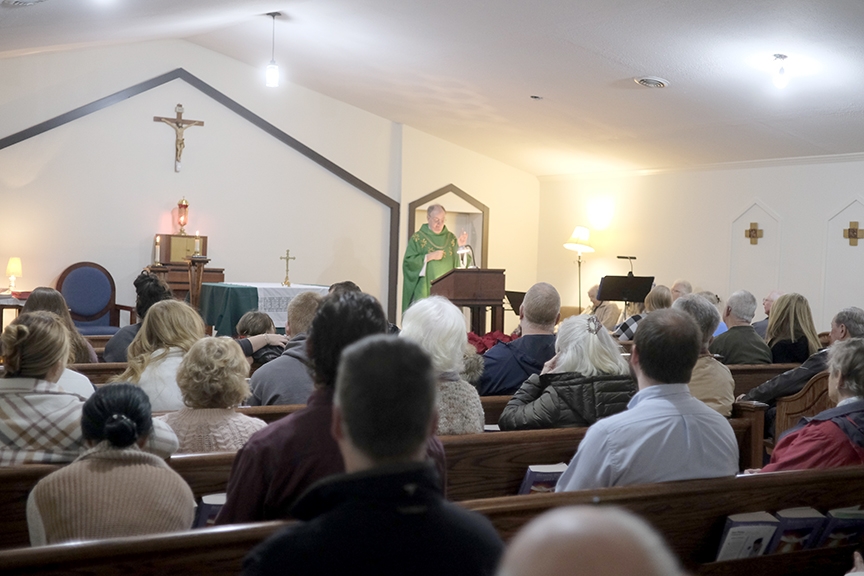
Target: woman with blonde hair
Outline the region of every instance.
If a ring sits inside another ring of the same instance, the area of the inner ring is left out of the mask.
[[[467,343],[467,331],[464,314],[447,299],[439,296],[432,296],[413,303],[403,316],[403,325],[400,337],[408,338],[421,346],[431,357],[438,381],[438,435],[450,435],[480,433],[484,431],[485,416],[477,389],[462,378],[463,358]]]
[[[196,311],[185,303],[175,300],[165,300],[156,303],[149,309],[140,329],[128,348],[128,367],[123,373],[112,379],[112,382],[130,382],[138,385],[148,394],[153,411],[179,410],[184,407],[182,396],[176,380],[177,372],[184,355],[199,340],[204,337],[205,328],[202,320]]]
[[[57,383],[65,368],[69,350],[68,331],[60,317],[50,312],[39,311],[19,315],[4,331],[0,340],[0,353],[3,357],[5,374],[0,380],[0,422],[6,433],[0,435],[0,466],[27,463],[67,463],[78,457],[85,447],[81,434],[80,422],[84,401],[81,396],[65,391]],[[147,450],[166,458],[177,449],[177,440],[170,428],[161,423],[149,437]]]
[[[636,393],[637,387],[630,375],[629,366],[620,353],[619,347],[595,316],[575,316],[567,319],[560,325],[556,340],[556,355],[545,365],[541,374],[530,376],[505,407],[499,420],[501,430],[513,430],[589,426],[599,419],[625,410],[630,399]]]
[[[772,363],[803,363],[811,355],[821,349],[808,301],[802,294],[790,293],[781,296],[775,301],[772,307],[765,339],[772,352]]]
[[[95,350],[79,332],[74,324],[65,299],[59,291],[49,287],[36,287],[28,297],[23,308],[22,313],[45,311],[54,313],[62,320],[69,332],[70,348],[68,363],[97,363],[98,359]]]
[[[644,303],[644,310],[642,313],[633,315],[619,325],[612,334],[613,338],[617,338],[620,342],[632,341],[636,331],[639,321],[652,311],[660,309],[669,308],[672,304],[672,294],[668,287],[660,285],[653,288],[645,298]]]
[[[249,365],[239,343],[229,338],[205,337],[194,344],[181,362],[177,375],[177,382],[186,406],[180,410],[158,417],[173,429],[180,443],[179,453],[188,453],[238,451],[254,433],[267,426],[264,421],[238,413],[234,410],[251,394],[248,383]]]

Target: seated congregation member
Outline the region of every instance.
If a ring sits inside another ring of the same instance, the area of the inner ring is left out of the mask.
[[[362,292],[362,290],[355,282],[348,280],[332,284],[328,290],[328,295],[346,292]],[[388,322],[388,334],[399,334],[400,330],[395,324]]]
[[[622,358],[618,345],[594,316],[575,316],[565,320],[559,327],[556,343],[556,355],[545,366],[542,373],[530,376],[507,404],[499,420],[500,429],[507,430],[589,426],[601,418],[623,411],[636,391],[636,385],[632,380],[627,362]]]
[[[864,464],[864,339],[852,338],[837,343],[831,347],[828,354],[829,386],[829,397],[838,405],[811,418],[802,419],[801,423],[781,436],[772,453],[770,463],[763,468],[763,472],[786,470],[825,469]]]
[[[267,425],[264,421],[238,413],[234,409],[246,399],[250,392],[246,378],[250,368],[241,349],[234,340],[224,337],[205,337],[194,344],[181,362],[177,375],[177,382],[186,406],[180,410],[158,417],[174,430],[180,445],[178,453],[232,452],[240,449],[253,434]]]
[[[287,527],[253,550],[244,561],[243,573],[248,576],[285,574],[304,575],[363,573],[381,575],[493,575],[504,546],[489,520],[444,500],[435,468],[425,461],[426,447],[436,428],[436,372],[428,355],[412,341],[375,335],[346,348],[338,370],[332,432],[343,456],[346,473],[319,481],[295,505],[292,515],[306,523]]]
[[[646,315],[655,310],[669,308],[672,304],[671,292],[667,287],[660,285],[653,288],[645,298],[643,312],[633,315],[616,327],[612,334],[612,336],[622,342],[632,341],[638,326],[638,322]]]
[[[512,540],[502,561],[498,576],[526,576],[549,575],[585,576],[679,576],[684,574],[677,559],[658,532],[640,517],[624,509],[610,506],[573,506],[553,509],[542,514],[523,527]]]
[[[153,305],[146,315],[141,329],[130,344],[128,354],[128,367],[123,373],[112,378],[111,382],[130,382],[138,385],[147,393],[154,411],[180,410],[184,407],[182,395],[176,381],[177,371],[184,356],[194,343],[204,337],[204,324],[197,312],[188,305],[177,300],[164,300]]]
[[[773,290],[765,297],[763,299],[762,303],[766,318],[762,320],[753,323],[752,325],[759,336],[764,340],[766,335],[768,325],[770,317],[770,313],[774,302],[784,293],[777,290]]]
[[[521,337],[507,343],[499,342],[483,354],[483,372],[477,385],[479,395],[512,395],[528,377],[541,371],[544,364],[555,355],[555,326],[560,318],[560,297],[556,289],[550,284],[542,282],[534,285],[527,291],[519,310]]]
[[[693,289],[692,285],[689,281],[681,279],[682,280],[676,280],[673,284],[671,290],[670,290],[673,302],[681,297],[692,293]]]
[[[51,312],[31,312],[19,316],[8,325],[0,338],[0,353],[3,357],[5,374],[0,380],[0,428],[4,431],[0,436],[0,466],[28,463],[67,463],[78,457],[85,449],[80,423],[84,398],[59,388],[57,381],[64,371],[69,351],[68,331],[60,318]],[[148,439],[147,450],[161,457],[167,457],[177,450],[177,439],[168,426],[160,422]]]
[[[701,401],[724,416],[730,417],[734,400],[734,380],[728,367],[715,360],[709,351],[709,345],[719,320],[719,312],[708,300],[697,294],[681,296],[671,307],[682,311],[692,317],[700,329],[701,343],[700,355],[693,368],[688,387],[693,397]]]
[[[756,299],[751,293],[745,290],[741,290],[730,295],[723,313],[723,320],[728,327],[727,331],[716,337],[709,347],[710,353],[722,356],[723,364],[767,364],[772,362],[771,350],[765,342],[756,332],[751,323],[756,307]]]
[[[45,311],[54,313],[61,319],[69,331],[70,340],[70,352],[69,363],[98,363],[98,357],[92,346],[78,331],[71,317],[68,306],[63,296],[59,291],[48,287],[36,287],[27,299],[21,312],[25,313],[39,311]]]
[[[718,325],[713,334],[715,338],[727,331],[728,327],[722,319],[722,310],[724,309],[721,298],[715,293],[708,291],[702,291],[697,293],[697,294],[705,299],[714,306],[718,313],[718,318],[720,318]]]
[[[195,501],[191,490],[182,477],[169,467],[164,460],[141,449],[152,431],[151,410],[147,395],[139,388],[130,384],[115,384],[100,388],[83,406],[80,425],[88,449],[73,462],[39,481],[29,495],[27,503],[27,520],[32,546],[38,546],[76,540],[87,540],[188,530],[194,517]]]
[[[682,480],[733,476],[737,473],[739,456],[736,437],[728,420],[691,395],[687,385],[701,350],[702,332],[690,316],[674,308],[654,312],[641,323],[629,359],[640,389],[630,402],[627,411],[600,420],[589,428],[575,455],[556,485],[557,492],[605,487]]]
[[[345,465],[336,443],[331,434],[334,390],[339,359],[344,348],[368,335],[387,333],[387,322],[383,309],[374,297],[356,291],[326,297],[314,318],[308,334],[307,348],[315,382],[315,389],[305,408],[270,424],[255,434],[236,455],[227,487],[227,501],[217,518],[217,525],[287,518],[296,500],[317,480],[345,472]],[[436,437],[429,441],[429,449],[443,479],[445,472],[443,447]]]
[[[277,334],[275,326],[269,315],[256,309],[245,313],[240,319],[235,327],[235,331],[238,337],[237,341],[252,367],[254,371],[281,355],[288,340],[288,336]]]
[[[304,292],[292,298],[287,307],[286,335],[290,337],[281,356],[258,369],[252,376],[250,383],[252,394],[248,401],[251,406],[272,405],[305,404],[312,393],[314,387],[309,368],[309,361],[306,348],[308,330],[323,298],[315,292]]]
[[[462,379],[463,357],[467,344],[467,329],[463,313],[445,297],[433,296],[414,302],[403,316],[401,337],[407,338],[417,343],[431,356],[438,383],[438,435],[454,435],[484,432],[485,418],[483,408],[476,388]]]
[[[613,302],[598,301],[597,297],[599,290],[599,285],[594,285],[588,291],[588,296],[592,304],[582,315],[591,315],[596,316],[601,323],[607,330],[612,331],[618,323],[620,312],[619,307]]]
[[[173,299],[173,293],[166,283],[153,274],[145,270],[133,282],[136,292],[136,311],[138,322],[120,328],[118,332],[113,335],[106,344],[103,356],[104,362],[127,362],[127,349],[142,326],[142,322],[151,306],[159,301]]]
[[[790,293],[779,297],[772,307],[772,311],[766,333],[766,340],[771,350],[773,363],[801,363],[821,348],[808,301],[804,296],[796,293]]]
[[[769,438],[773,437],[775,427],[776,411],[776,402],[778,398],[792,395],[800,391],[813,376],[827,369],[827,360],[830,347],[813,354],[800,366],[785,372],[752,389],[738,399],[761,402],[769,405],[765,418],[765,435]],[[851,338],[864,338],[864,310],[856,307],[849,307],[840,311],[832,320],[829,337],[832,347],[835,343]]]

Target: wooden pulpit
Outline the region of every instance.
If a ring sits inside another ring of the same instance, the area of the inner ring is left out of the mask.
[[[468,307],[471,313],[471,331],[480,336],[485,335],[486,315],[486,306],[491,307],[492,314],[491,325],[491,331],[504,331],[504,317],[503,302],[505,294],[505,274],[503,269],[477,269],[454,269],[450,271],[431,283],[431,294],[447,297],[454,305]]]

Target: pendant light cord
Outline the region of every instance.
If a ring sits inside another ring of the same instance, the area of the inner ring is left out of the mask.
[[[271,49],[271,62],[275,60],[275,14],[271,14],[272,22],[272,28]]]

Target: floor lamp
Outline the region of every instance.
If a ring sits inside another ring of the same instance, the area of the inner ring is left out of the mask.
[[[590,234],[588,228],[581,226],[577,226],[574,230],[571,236],[563,246],[567,249],[577,252],[578,278],[578,288],[579,292],[578,303],[581,315],[582,311],[581,300],[582,295],[581,282],[581,275],[582,253],[592,253],[596,250],[589,244],[589,238]]]

